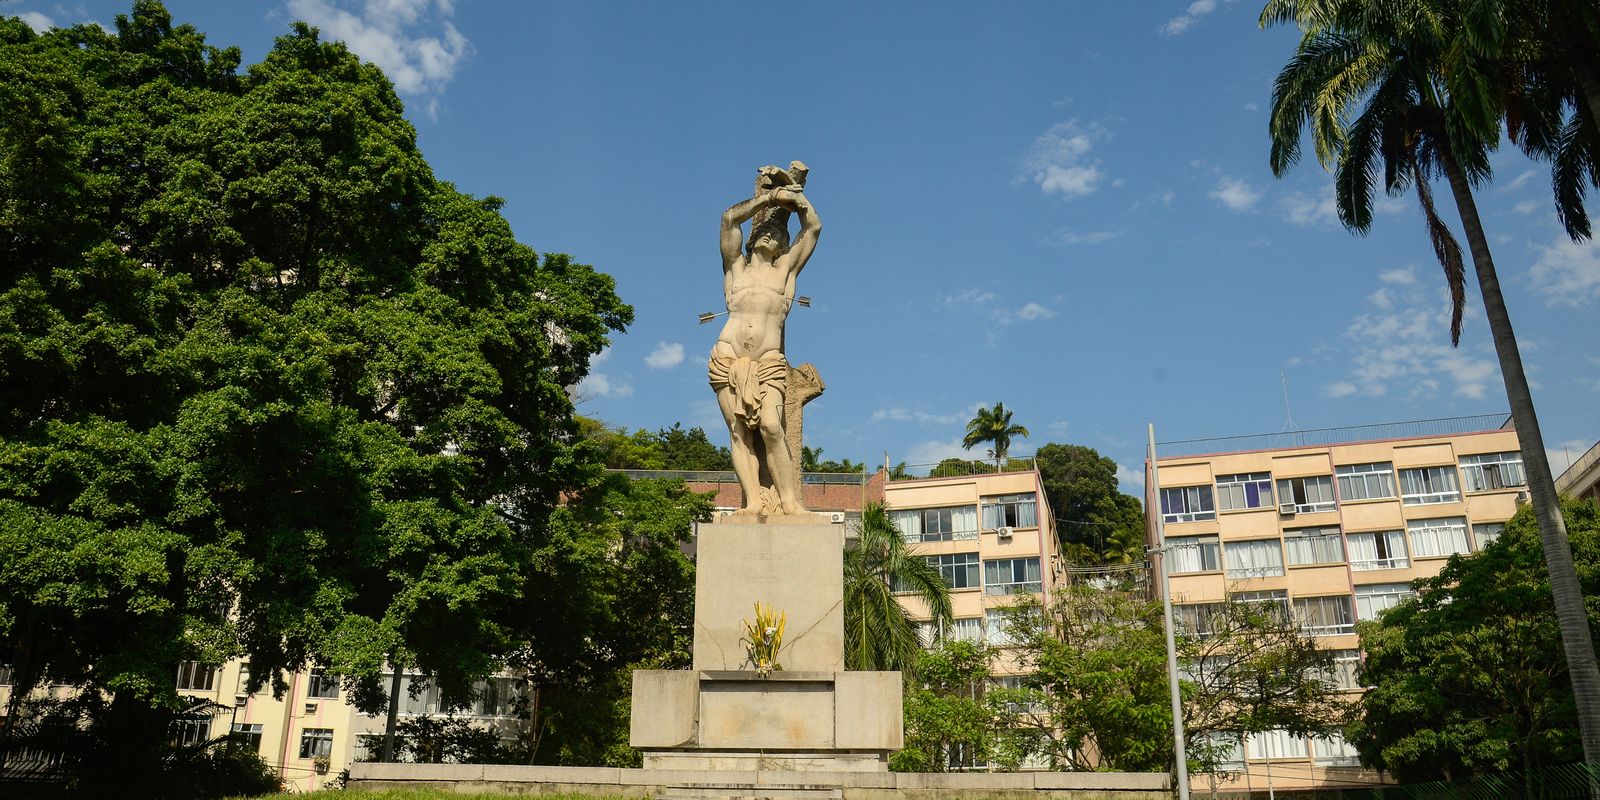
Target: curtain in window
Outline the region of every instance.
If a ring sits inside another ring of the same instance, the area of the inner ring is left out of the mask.
[[[1408,584],[1397,583],[1393,584],[1374,584],[1355,587],[1355,602],[1359,618],[1363,620],[1376,620],[1381,612],[1398,605],[1403,600],[1414,595]]]
[[[1344,561],[1344,553],[1341,539],[1337,528],[1330,529],[1316,529],[1301,532],[1296,535],[1286,535],[1284,540],[1288,563],[1294,565],[1340,563]]]
[[[1283,575],[1283,561],[1277,539],[1239,542],[1228,542],[1225,547],[1225,556],[1227,564],[1227,576],[1235,578],[1262,577]]]
[[[914,542],[919,541],[922,532],[921,515],[921,510],[892,510],[890,513],[892,522],[899,531],[903,539]]]
[[[1464,518],[1443,518],[1414,521],[1408,524],[1414,554],[1419,557],[1438,556],[1469,552],[1465,522]]]
[[[1307,740],[1283,730],[1272,730],[1263,732],[1250,734],[1246,739],[1246,748],[1250,759],[1305,758],[1307,749]]]

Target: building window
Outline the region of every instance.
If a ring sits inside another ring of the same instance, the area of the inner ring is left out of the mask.
[[[1020,558],[984,561],[985,579],[985,593],[991,595],[1002,595],[1036,593],[1041,591],[1041,562],[1039,557]]]
[[[976,588],[980,586],[979,557],[977,553],[959,553],[926,557],[928,563],[936,568],[951,589],[961,589]]]
[[[1401,470],[1400,477],[1403,505],[1419,505],[1458,502],[1461,498],[1456,476],[1456,469],[1451,466],[1441,466]]]
[[[1357,571],[1407,568],[1409,564],[1404,535],[1400,530],[1390,531],[1354,533],[1347,534],[1351,569]]]
[[[0,686],[12,685],[12,667],[7,664],[0,663]]]
[[[1224,550],[1226,561],[1226,577],[1235,579],[1280,576],[1284,574],[1282,554],[1278,538],[1260,540],[1228,542]]]
[[[1332,662],[1331,669],[1326,676],[1328,683],[1338,689],[1356,689],[1361,688],[1357,677],[1361,666],[1360,651],[1355,649],[1340,649],[1332,651]]]
[[[1452,517],[1414,520],[1409,521],[1407,525],[1411,540],[1412,552],[1416,557],[1436,557],[1468,553],[1470,549],[1468,544],[1466,523],[1464,517]]]
[[[1394,476],[1392,464],[1387,462],[1356,464],[1336,467],[1336,472],[1340,499],[1345,501],[1394,498],[1395,494]]]
[[[176,744],[180,747],[198,746],[206,743],[209,737],[211,719],[206,719],[179,719],[174,724],[175,738]]]
[[[1004,615],[1000,609],[986,609],[984,621],[985,631],[985,639],[989,645],[997,647],[1005,647],[1014,646],[1016,642],[1009,630]]]
[[[299,754],[299,758],[331,757],[333,746],[333,729],[325,728],[305,728],[302,732]]]
[[[1229,594],[1229,599],[1234,602],[1249,604],[1276,604],[1286,611],[1289,607],[1289,602],[1286,590],[1266,590],[1233,592]]]
[[[1302,565],[1343,563],[1345,559],[1342,537],[1339,527],[1320,527],[1289,530],[1285,532],[1284,543],[1288,565]]]
[[[938,629],[935,623],[930,621],[918,621],[916,625],[918,639],[924,649],[933,647],[938,637]]]
[[[1307,757],[1308,740],[1280,729],[1249,734],[1246,738],[1246,748],[1248,756],[1251,760],[1280,759],[1303,759]]]
[[[511,716],[515,714],[521,682],[509,677],[496,677],[477,682],[474,686],[476,696],[472,708],[472,713],[481,716]]]
[[[1036,495],[1032,492],[986,498],[982,502],[983,525],[985,529],[996,529],[1002,527],[1038,527]]]
[[[1164,522],[1174,523],[1216,519],[1216,513],[1213,501],[1212,486],[1199,486],[1161,489],[1162,518]]]
[[[1293,601],[1295,617],[1307,634],[1314,636],[1328,636],[1352,633],[1354,629],[1354,621],[1349,595],[1298,598]]]
[[[1473,523],[1472,529],[1477,549],[1481,550],[1498,538],[1504,532],[1506,522],[1489,522],[1487,523]]]
[[[1359,757],[1355,748],[1346,742],[1340,733],[1334,732],[1327,738],[1312,738],[1313,762],[1319,766],[1359,766]]]
[[[177,671],[176,688],[180,690],[195,691],[211,691],[214,687],[217,671],[215,667],[197,662],[190,661],[179,663]]]
[[[259,751],[263,735],[263,724],[233,723],[230,735],[233,740],[242,746],[254,751]]]
[[[1331,476],[1314,476],[1301,478],[1283,479],[1278,480],[1278,494],[1281,513],[1313,513],[1331,511],[1337,509],[1333,491],[1333,482]]]
[[[1360,585],[1355,587],[1355,601],[1359,618],[1363,620],[1376,620],[1382,612],[1398,605],[1404,600],[1415,596],[1409,583],[1387,583],[1379,584]]]
[[[339,680],[338,676],[331,674],[320,668],[312,668],[310,672],[307,691],[307,698],[316,698],[335,699],[339,697]]]
[[[1204,746],[1215,754],[1215,762],[1218,772],[1241,772],[1245,770],[1244,747],[1237,732],[1212,732],[1204,735]]]
[[[1199,638],[1205,638],[1215,633],[1215,616],[1220,605],[1216,603],[1204,603],[1200,604],[1173,605],[1174,617],[1177,628],[1186,634]]]
[[[1167,539],[1166,543],[1170,550],[1166,557],[1171,559],[1171,572],[1175,574],[1216,571],[1220,569],[1220,548],[1217,536],[1172,537]]]
[[[897,510],[891,512],[892,520],[906,541],[917,542],[964,540],[977,540],[977,506],[960,506],[944,508]]]
[[[1520,452],[1498,453],[1466,456],[1461,459],[1461,470],[1467,491],[1475,492],[1526,486],[1526,480]]]
[[[946,631],[945,638],[950,641],[968,642],[977,643],[984,640],[983,622],[981,618],[975,617],[971,618],[953,618],[950,628]]]
[[[1273,506],[1272,482],[1270,472],[1217,476],[1217,503],[1219,510],[1232,510],[1265,508]]]

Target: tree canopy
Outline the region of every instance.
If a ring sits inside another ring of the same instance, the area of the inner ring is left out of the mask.
[[[390,658],[421,669],[458,701],[502,653],[535,645],[569,623],[539,604],[572,543],[550,532],[557,501],[600,480],[594,452],[574,434],[569,393],[612,333],[632,322],[609,277],[558,253],[541,256],[514,238],[494,198],[472,198],[432,175],[391,84],[378,69],[298,23],[258,63],[241,70],[237,48],[217,49],[153,0],[140,0],[111,33],[89,24],[37,34],[17,18],[0,19],[0,314],[0,661],[15,665],[16,695],[41,682],[76,685],[128,707],[174,705],[174,664],[248,657],[252,682],[282,687],[281,672],[316,663],[351,680],[366,707],[382,704],[377,678]]]
[[[1476,772],[1545,767],[1582,759],[1573,693],[1562,648],[1537,523],[1531,508],[1523,508],[1495,541],[1468,558],[1455,557],[1437,577],[1416,581],[1417,597],[1389,610],[1377,620],[1357,626],[1367,654],[1361,682],[1373,687],[1362,699],[1360,717],[1350,728],[1350,738],[1367,764],[1386,769],[1403,781],[1459,779]],[[1566,501],[1564,508],[1574,557],[1586,596],[1600,592],[1600,510],[1591,502]],[[1590,627],[1600,628],[1600,610],[1591,604],[1588,613]]]
[[[1049,505],[1058,522],[1058,533],[1068,557],[1079,562],[1132,563],[1143,559],[1145,527],[1142,505],[1138,498],[1121,493],[1117,473],[1117,464],[1091,447],[1073,444],[1047,443],[1036,450],[1034,458]]]

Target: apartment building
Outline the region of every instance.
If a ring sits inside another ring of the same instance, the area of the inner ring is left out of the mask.
[[[1600,503],[1600,443],[1596,443],[1580,456],[1554,481],[1559,494],[1579,499],[1585,499]]]
[[[1151,543],[1156,541],[1157,513],[1169,547],[1170,583],[1177,624],[1204,632],[1208,605],[1228,598],[1284,602],[1304,629],[1335,654],[1337,681],[1353,700],[1363,691],[1355,679],[1361,656],[1354,626],[1411,596],[1411,580],[1437,575],[1451,555],[1472,553],[1494,539],[1527,496],[1519,444],[1507,414],[1157,444],[1158,472],[1147,462],[1147,512]],[[1346,787],[1375,782],[1380,776],[1358,767],[1355,750],[1341,740],[1308,740],[1271,732],[1246,739],[1225,779],[1224,790]],[[1209,788],[1208,778],[1196,776],[1195,789]]]
[[[951,588],[954,622],[949,630],[936,631],[924,604],[914,597],[902,596],[900,601],[920,620],[924,643],[931,643],[937,634],[960,640],[984,641],[1002,647],[1007,644],[997,611],[1021,595],[1034,595],[1047,603],[1065,568],[1059,556],[1055,522],[1036,470],[1028,470],[947,477],[888,480],[883,496],[900,535],[938,568]],[[1015,670],[1003,656],[995,665],[996,680],[1014,679]]]

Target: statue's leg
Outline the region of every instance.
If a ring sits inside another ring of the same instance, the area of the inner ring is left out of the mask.
[[[718,402],[730,432],[730,452],[736,477],[744,496],[744,507],[738,514],[759,513],[761,509],[761,489],[758,478],[760,465],[753,450],[751,438],[756,434],[743,424],[737,413],[739,404],[732,388],[717,391]]]
[[[783,512],[787,514],[799,514],[807,512],[798,494],[799,478],[783,425],[783,396],[781,392],[768,390],[763,396],[760,417],[760,433],[767,454],[766,463],[779,496]]]

